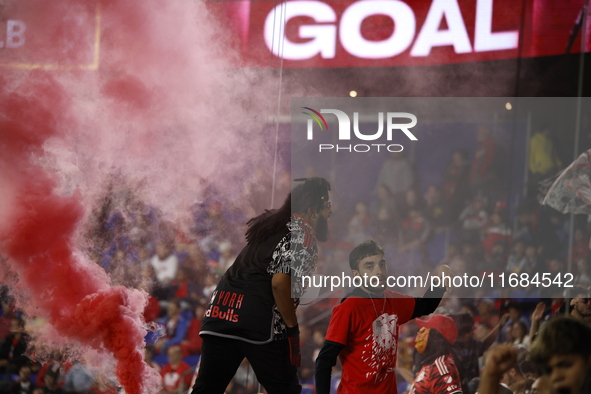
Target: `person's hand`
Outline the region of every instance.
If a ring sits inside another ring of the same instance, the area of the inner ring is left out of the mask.
[[[441,288],[445,283],[449,284],[449,286],[445,286],[446,288],[447,293],[449,294],[453,292],[453,280],[454,273],[450,266],[446,264],[441,264],[438,268],[436,272],[436,276],[442,278],[442,283]],[[446,278],[450,278],[452,279],[443,280],[444,276]]]
[[[454,273],[450,266],[446,264],[443,264],[439,266],[437,272],[437,276],[442,276],[442,274],[444,274],[451,277],[455,274]]]
[[[532,322],[539,322],[542,320],[545,310],[546,306],[543,302],[539,302],[534,310],[531,315],[531,318]]]
[[[510,344],[500,344],[490,349],[487,356],[483,373],[492,376],[500,377],[502,375],[512,367],[517,361],[517,355],[514,347]]]
[[[296,326],[292,327],[287,327],[287,337],[289,346],[290,356],[290,360],[291,364],[298,368],[301,366],[301,360],[299,332],[299,327],[296,323]]]

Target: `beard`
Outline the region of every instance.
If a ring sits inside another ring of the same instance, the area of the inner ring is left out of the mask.
[[[317,222],[316,229],[316,239],[320,242],[327,242],[329,237],[328,220],[321,215],[320,215]]]

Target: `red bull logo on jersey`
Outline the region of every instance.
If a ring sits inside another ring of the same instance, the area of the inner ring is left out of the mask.
[[[238,322],[240,316],[235,312],[243,306],[244,294],[225,291],[214,291],[210,299],[209,305],[204,315],[206,317],[216,318],[233,322]]]

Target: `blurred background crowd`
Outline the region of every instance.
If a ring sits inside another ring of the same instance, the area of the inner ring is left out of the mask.
[[[537,202],[537,182],[553,175],[568,163],[557,136],[549,127],[540,127],[531,135],[526,196],[518,206],[511,205],[505,180],[508,171],[502,149],[487,126],[480,126],[474,133],[476,150],[455,149],[434,183],[426,184],[416,173],[412,155],[397,152],[384,160],[374,190],[368,191],[366,200],[350,201],[335,188],[331,197],[334,212],[330,222],[331,240],[320,245],[317,273],[325,275],[348,273],[348,253],[355,245],[372,238],[384,247],[391,276],[414,266],[412,273],[424,273],[443,262],[460,274],[541,273],[566,274],[569,260],[574,279],[568,292],[554,280],[552,286],[507,287],[459,288],[442,302],[436,313],[450,315],[454,318],[460,332],[454,350],[465,393],[474,393],[487,349],[494,343],[510,343],[518,349],[519,363],[503,376],[503,383],[516,394],[529,390],[541,371],[526,358],[532,335],[550,317],[568,313],[586,322],[591,319],[589,301],[589,238],[591,223],[585,215],[574,216],[574,243],[569,247],[569,217]],[[229,200],[212,189],[205,192],[202,200],[194,205],[188,219],[172,222],[144,202],[120,181],[107,185],[84,227],[83,247],[92,261],[110,274],[113,283],[145,290],[150,296],[143,316],[150,330],[146,338],[146,361],[161,373],[164,393],[180,392],[189,388],[202,349],[199,334],[204,308],[221,275],[229,267],[244,244],[245,222],[270,207],[271,173],[259,167],[246,182],[241,200]],[[0,381],[2,392],[27,393],[97,393],[117,392],[114,383],[87,370],[81,360],[66,359],[58,350],[40,362],[35,356],[41,351],[27,347],[28,336],[44,324],[42,319],[21,314],[6,288],[2,289],[0,324]],[[314,361],[323,343],[331,311],[348,290],[340,289],[306,303],[299,308],[303,364],[299,372],[304,393],[314,393]],[[401,327],[397,374],[400,394],[408,391],[417,371],[414,342],[418,327],[412,322]],[[245,360],[228,389],[228,393],[254,393],[260,390],[255,376]],[[275,187],[277,199],[284,199],[291,187],[291,174],[286,169],[278,176]],[[400,291],[420,297],[425,290],[407,288]],[[338,383],[339,365],[332,374],[334,388]],[[327,176],[311,167],[306,175]]]

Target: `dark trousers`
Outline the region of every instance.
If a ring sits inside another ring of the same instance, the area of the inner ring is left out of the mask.
[[[299,394],[301,390],[297,375],[297,368],[290,363],[289,350],[287,339],[274,341],[268,344],[260,345],[251,344],[243,341],[213,336],[205,335],[202,342],[202,351],[198,376],[191,394],[223,394],[244,358],[248,359],[259,381],[269,394]]]

